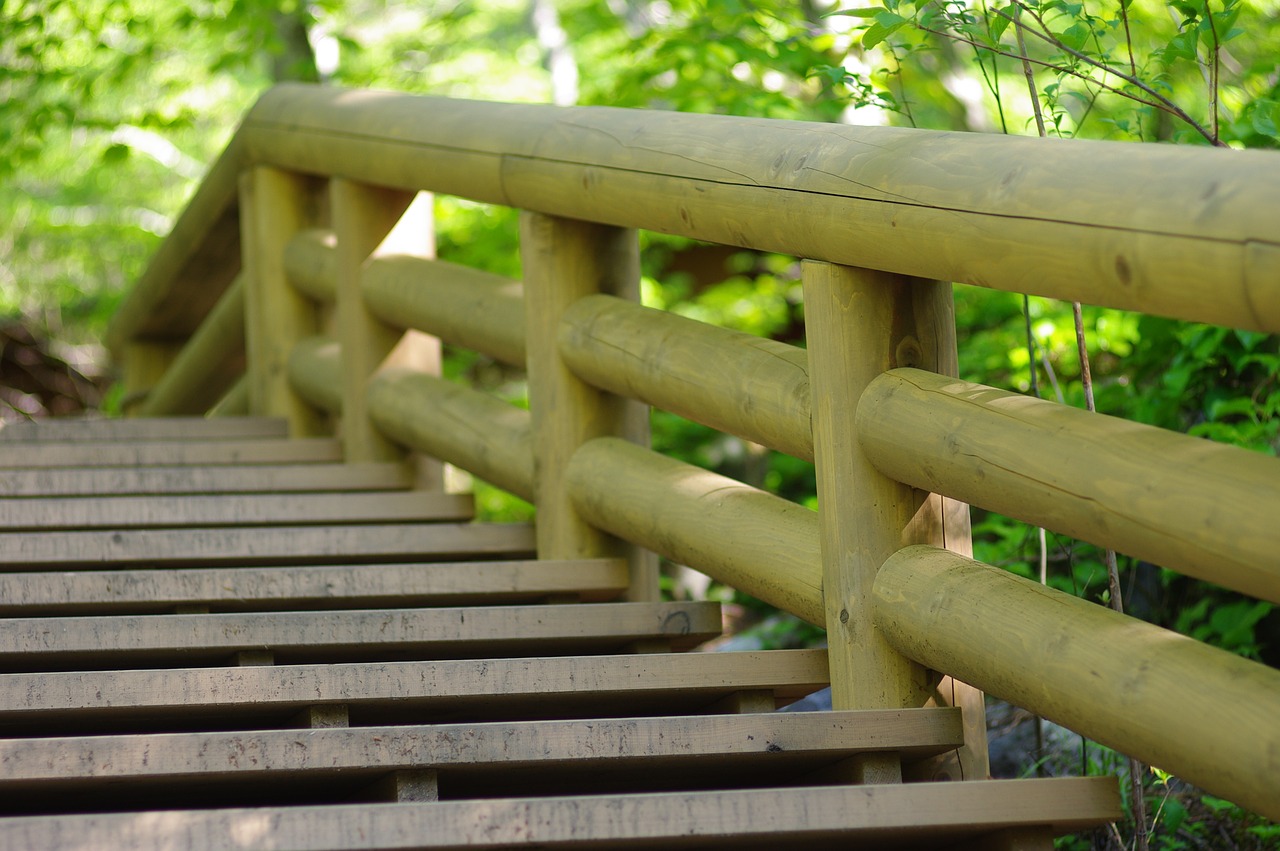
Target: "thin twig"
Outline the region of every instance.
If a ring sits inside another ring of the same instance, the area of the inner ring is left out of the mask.
[[[1218,34],[1212,11],[1207,0],[1205,4],[1205,11],[1206,17],[1212,37],[1212,48],[1210,66],[1209,102],[1211,128],[1215,144],[1219,144],[1219,88],[1220,56],[1221,48]]]
[[[1047,135],[1041,107],[1039,102],[1037,89],[1034,78],[1034,73],[1028,57],[1023,29],[1020,22],[1021,8],[1020,3],[1015,9],[1013,18],[1018,49],[1025,78],[1033,108],[1034,115],[1039,136],[1043,139]]]

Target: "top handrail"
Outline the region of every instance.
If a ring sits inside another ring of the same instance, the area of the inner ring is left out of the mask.
[[[226,245],[237,238],[236,189],[239,172],[260,164],[404,189],[433,191],[545,213],[803,256],[808,258],[1262,331],[1280,332],[1280,170],[1269,152],[1027,138],[604,108],[509,104],[288,84],[272,88],[260,98],[174,228],[174,233],[122,307],[107,336],[113,348],[133,339],[174,337],[191,330],[238,271],[238,257]]]

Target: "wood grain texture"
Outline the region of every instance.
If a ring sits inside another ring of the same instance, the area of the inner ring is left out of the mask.
[[[887,638],[897,649],[928,666],[957,675],[991,693],[1273,819],[1280,818],[1280,675],[1276,670],[948,552],[928,547],[908,547],[888,560],[875,580],[874,616]]]
[[[363,280],[363,292],[368,309],[383,321],[396,327],[417,329],[439,337],[450,343],[475,350],[513,366],[524,368],[526,361],[526,333],[522,283],[498,275],[446,262],[407,256],[385,256],[374,259],[367,268]]]
[[[37,784],[90,791],[127,778],[189,783],[218,781],[245,782],[260,778],[292,779],[301,772],[337,778],[343,773],[435,767],[443,769],[465,767],[491,777],[523,768],[548,773],[555,770],[610,771],[641,768],[652,774],[688,771],[703,764],[721,770],[741,770],[750,758],[760,769],[794,772],[798,764],[809,768],[861,752],[894,749],[916,758],[941,751],[962,740],[958,710],[919,709],[894,711],[687,716],[390,727],[176,734],[162,737],[134,736],[0,740],[0,791],[27,791]]]
[[[938,683],[936,676],[905,659],[884,641],[872,619],[871,587],[882,561],[906,543],[926,543],[971,553],[967,505],[944,506],[941,496],[918,491],[876,470],[852,427],[864,389],[888,368],[906,365],[953,374],[957,371],[954,312],[950,285],[806,260],[802,268],[810,378],[814,400],[812,426],[824,568],[823,583],[828,635],[832,652],[833,705],[839,708],[885,708],[920,705],[933,699],[963,705],[967,713],[967,746],[947,765],[938,765],[935,773],[953,778],[985,779],[989,774],[983,697],[962,683]]]
[[[215,404],[245,371],[245,309],[244,276],[240,274],[232,283],[174,360],[161,379],[148,393],[136,412],[143,417],[203,413]]]
[[[234,652],[269,649],[277,664],[316,663],[358,659],[371,660],[548,655],[556,653],[617,653],[634,641],[667,639],[675,650],[686,650],[721,634],[719,603],[601,603],[590,604],[412,609],[354,610],[338,612],[269,612],[225,614],[123,615],[0,619],[0,669],[29,671],[165,665],[215,665]]]
[[[474,506],[471,495],[419,491],[383,493],[296,494],[283,499],[279,494],[241,494],[206,496],[112,496],[28,499],[0,498],[0,529],[10,532],[25,530],[165,528],[170,527],[265,526],[299,524],[338,524],[440,520],[458,521],[472,519]]]
[[[217,668],[0,674],[0,728],[45,730],[52,734],[78,731],[76,724],[218,715],[227,723],[291,716],[306,706],[346,702],[354,715],[392,708],[440,719],[461,713],[470,720],[496,716],[512,720],[546,717],[590,717],[597,714],[687,713],[705,707],[727,694],[744,689],[772,689],[782,703],[793,700],[827,685],[825,650],[789,650],[785,651],[562,657]]]
[[[11,441],[24,443],[43,442],[65,443],[69,442],[146,441],[181,439],[208,441],[255,438],[278,438],[287,436],[287,424],[283,419],[262,417],[234,417],[211,419],[195,416],[149,417],[137,419],[87,419],[65,418],[9,423],[0,428],[0,444]]]
[[[468,471],[527,500],[534,499],[534,464],[529,412],[480,391],[412,370],[389,368],[379,373],[369,386],[369,408],[372,419],[382,432],[404,445]]]
[[[251,568],[80,571],[59,573],[55,582],[49,573],[0,573],[0,616],[119,611],[127,613],[171,612],[178,606],[201,605],[214,611],[373,608],[405,606],[504,604],[550,597],[570,597],[593,603],[615,599],[627,588],[626,568],[617,560],[437,562],[428,564],[384,564]]]
[[[819,625],[823,623],[822,583],[817,514],[803,507],[731,479],[654,453],[617,438],[600,438],[584,444],[574,455],[567,472],[567,482],[577,510],[590,522],[622,538],[627,539]]]
[[[405,489],[413,485],[410,473],[399,465],[387,464],[347,465],[317,463],[313,464],[271,464],[208,466],[169,466],[6,470],[0,478],[0,497],[43,497],[111,495],[250,493],[275,492],[284,493]]]
[[[411,255],[426,258],[435,256],[435,238],[431,195],[372,186],[336,177],[330,183],[334,230],[337,240],[336,294],[337,298],[337,330],[342,352],[340,389],[343,399],[340,430],[346,460],[354,462],[402,460],[404,452],[377,430],[369,416],[366,388],[370,378],[392,358],[395,366],[414,366],[425,373],[440,374],[440,341],[418,334],[405,336],[399,328],[384,323],[369,311],[363,300],[363,275],[370,258],[381,254]]]
[[[148,441],[112,442],[71,441],[63,443],[43,442],[30,446],[0,443],[0,469],[11,470],[46,468],[94,468],[187,465],[226,465],[328,462],[341,459],[338,441],[328,438],[304,438],[289,440],[248,438],[202,442],[173,439]]]
[[[520,219],[521,257],[524,276],[529,396],[535,465],[534,500],[538,508],[538,551],[541,558],[567,558],[624,555],[633,567],[632,599],[659,599],[657,557],[600,531],[577,513],[566,483],[566,470],[577,447],[596,437],[615,436],[648,446],[650,413],[644,404],[600,391],[574,375],[560,355],[557,339],[565,311],[580,298],[601,293],[638,300],[640,275],[638,237],[635,231],[523,212]]]
[[[227,838],[271,838],[275,848],[302,851],[333,848],[394,849],[422,847],[426,836],[432,848],[576,847],[590,842],[613,848],[627,842],[638,847],[819,848],[903,848],[940,847],[987,834],[1000,825],[1046,826],[1056,835],[1103,825],[1121,816],[1113,778],[1059,778],[1043,780],[883,786],[768,789],[739,792],[692,792],[574,798],[507,799],[406,804],[354,805],[319,808],[272,808],[2,819],[0,841],[16,847],[99,847],[225,849]]]
[[[578,377],[599,388],[664,409],[712,427],[810,461],[813,455],[807,357],[804,349],[743,333],[727,330],[604,295],[595,295],[579,300],[566,310],[559,336],[560,355]]]
[[[533,530],[523,525],[436,523],[418,524],[332,526],[289,526],[258,528],[192,529],[0,533],[0,570],[20,570],[41,565],[109,565],[132,566],[139,564],[247,564],[320,563],[493,556],[520,556],[533,550]]]
[[[299,340],[316,335],[318,328],[314,303],[288,285],[283,257],[286,244],[298,231],[314,225],[320,216],[313,181],[294,173],[263,166],[246,171],[240,178],[241,244],[246,285],[246,333],[250,406],[251,413],[284,417],[289,423],[292,436],[322,434],[323,424],[316,411],[293,392],[288,383],[287,364],[289,353]]]
[[[1037,141],[1017,138],[624,110],[484,104],[383,93],[352,93],[287,85],[266,93],[246,119],[242,132],[248,159],[406,188],[423,188],[547,213],[652,230],[933,279],[949,280],[1258,330],[1280,331],[1280,183],[1268,153],[1169,148],[1141,153],[1118,143],[1054,140],[1051,152]],[[1192,175],[1153,198],[1149,190],[1170,173]]]
[[[1280,568],[1276,560],[1276,517],[1280,516],[1280,461],[1259,453],[914,370],[897,370],[872,384],[858,410],[858,437],[877,468],[891,477],[1024,520],[1273,602],[1280,602]]]

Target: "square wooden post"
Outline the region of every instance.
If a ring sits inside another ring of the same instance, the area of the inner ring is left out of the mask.
[[[289,433],[295,436],[323,434],[323,420],[318,411],[292,391],[288,377],[288,358],[297,342],[317,333],[315,304],[288,284],[284,263],[284,249],[290,239],[301,230],[317,223],[320,215],[313,179],[268,167],[256,167],[240,176],[240,204],[243,263],[246,285],[246,338],[249,408],[251,414],[284,417],[289,423]]]
[[[409,366],[436,375],[440,374],[441,346],[439,339],[414,331],[402,332],[383,323],[369,312],[363,299],[362,274],[371,258],[391,254],[404,254],[428,258],[435,256],[433,197],[427,193],[415,193],[367,185],[338,178],[331,181],[331,204],[337,243],[337,328],[343,363],[343,405],[340,431],[347,463],[404,459],[406,453],[377,430],[368,414],[366,390],[369,379],[385,365]],[[431,462],[421,484],[434,489],[442,487],[442,465]]]
[[[658,600],[657,556],[624,543],[591,526],[579,516],[570,499],[564,474],[570,459],[579,446],[595,437],[619,436],[647,446],[649,437],[648,406],[600,391],[575,376],[560,357],[557,339],[562,314],[575,301],[590,294],[603,293],[636,300],[639,293],[639,257],[636,231],[526,212],[521,214],[521,253],[524,272],[530,405],[534,436],[538,558],[561,559],[625,555],[631,566],[630,600]]]
[[[833,700],[834,709],[914,708],[931,702],[964,707],[966,746],[932,771],[933,775],[983,780],[989,775],[982,692],[939,676],[895,652],[876,629],[871,616],[872,585],[882,562],[903,546],[924,542],[967,554],[971,552],[968,506],[893,481],[877,471],[863,453],[852,426],[861,394],[868,384],[886,370],[907,365],[953,375],[957,372],[953,307],[950,284],[806,260],[802,271],[813,406],[812,415]],[[866,781],[900,779],[900,766],[883,759],[882,764],[865,766]]]

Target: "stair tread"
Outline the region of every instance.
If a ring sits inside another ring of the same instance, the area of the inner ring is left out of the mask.
[[[158,663],[217,664],[239,650],[273,650],[278,664],[377,658],[383,659],[491,655],[535,656],[552,653],[620,651],[636,641],[668,639],[676,650],[688,649],[722,633],[719,603],[636,602],[587,604],[257,613],[83,616],[60,618],[17,618],[0,620],[0,669],[34,671],[109,665],[116,667]]]
[[[533,529],[525,524],[406,523],[338,526],[282,526],[278,527],[0,533],[0,569],[21,570],[41,565],[81,565],[192,564],[349,563],[353,560],[388,561],[412,558],[531,555],[534,549]]]
[[[412,486],[411,472],[402,465],[393,463],[315,463],[311,464],[203,465],[7,470],[0,478],[0,496],[29,498],[59,496],[244,493],[281,493],[403,489]]]
[[[295,780],[302,774],[324,777],[422,768],[465,769],[488,776],[532,769],[543,778],[555,768],[597,772],[601,770],[685,773],[697,765],[725,771],[753,759],[772,770],[812,769],[866,751],[895,750],[908,759],[932,756],[964,743],[959,709],[926,709],[537,721],[390,727],[318,729],[0,740],[0,790],[7,792],[96,788],[126,780],[197,783]]]
[[[0,442],[132,441],[181,438],[197,440],[208,440],[273,437],[286,437],[287,421],[277,417],[235,417],[213,418],[192,416],[121,419],[62,418],[15,422],[0,427]]]
[[[804,842],[806,847],[919,848],[972,839],[1009,827],[1045,828],[1056,834],[1102,825],[1121,817],[1116,779],[1107,777],[744,790],[407,803],[0,818],[0,847],[225,848],[229,837],[242,842],[269,837],[274,849],[349,849],[514,847],[655,847],[784,847]]]
[[[114,611],[140,613],[170,610],[179,605],[209,605],[216,611],[263,609],[369,608],[490,602],[508,603],[554,595],[575,595],[591,603],[617,598],[629,585],[626,563],[618,559],[569,560],[450,562],[418,564],[252,567],[61,572],[53,582],[48,573],[0,573],[0,616]]]
[[[335,462],[341,460],[341,442],[333,438],[251,438],[212,441],[168,440],[126,441],[43,441],[32,443],[0,442],[0,469],[125,467],[194,464],[210,465],[223,464]]]
[[[779,650],[716,653],[646,654],[176,669],[0,674],[0,731],[42,729],[65,723],[78,730],[90,722],[155,721],[184,718],[269,721],[287,717],[310,705],[349,704],[354,719],[363,708],[376,718],[395,711],[412,713],[416,721],[495,718],[511,720],[594,715],[644,714],[654,707],[666,714],[694,713],[739,690],[771,690],[782,700],[795,700],[829,684],[826,650]]]
[[[277,494],[173,495],[51,498],[38,500],[0,498],[0,521],[6,531],[187,527],[414,521],[419,520],[470,520],[475,506],[470,496],[433,491],[402,491],[385,493],[294,494],[284,498]]]

